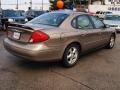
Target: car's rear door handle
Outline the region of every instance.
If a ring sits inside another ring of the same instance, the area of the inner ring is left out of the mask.
[[[97,33],[100,35],[103,33],[101,32]]]
[[[86,36],[86,34],[81,34],[81,36]]]

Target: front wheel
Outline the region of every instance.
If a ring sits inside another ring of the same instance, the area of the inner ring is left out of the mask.
[[[110,38],[109,42],[107,46],[108,49],[112,49],[114,47],[115,43],[115,36],[112,35]]]
[[[68,46],[65,51],[63,57],[63,65],[66,67],[70,67],[74,66],[77,62],[79,58],[79,56],[80,50],[78,45],[73,45],[75,44]]]

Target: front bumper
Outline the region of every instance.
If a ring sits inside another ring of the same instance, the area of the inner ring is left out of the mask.
[[[47,61],[60,60],[62,57],[62,52],[56,47],[51,47],[51,49],[47,47],[42,44],[41,45],[39,44],[40,45],[36,44],[32,45],[34,44],[29,45],[25,44],[20,44],[7,38],[5,39],[4,40],[4,46],[7,51],[16,56],[20,57],[33,61]]]
[[[120,32],[120,27],[117,27],[115,28],[116,32]]]

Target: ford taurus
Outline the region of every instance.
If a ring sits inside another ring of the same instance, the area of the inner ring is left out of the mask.
[[[25,24],[11,24],[8,28],[8,37],[4,39],[4,47],[5,47],[7,51],[16,56],[17,56],[28,59],[28,60],[39,61],[47,61],[60,60],[62,61],[64,66],[69,67],[70,67],[76,64],[76,63],[79,59],[81,53],[87,52],[94,49],[101,47],[106,47],[110,49],[114,47],[116,36],[116,32],[110,28],[106,27],[104,23],[96,17],[93,16],[86,13],[69,11],[57,11],[53,12],[50,12],[42,15],[32,20]]]

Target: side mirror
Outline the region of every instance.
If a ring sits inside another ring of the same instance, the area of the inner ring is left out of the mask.
[[[105,25],[105,28],[110,28],[110,26],[109,25]]]

